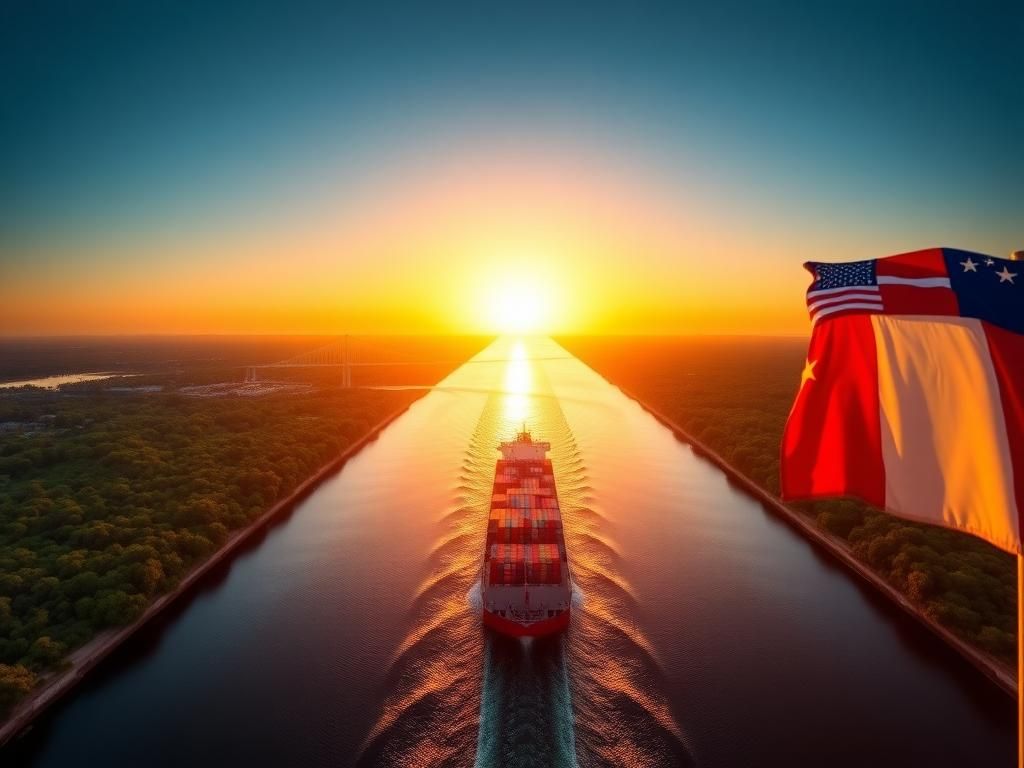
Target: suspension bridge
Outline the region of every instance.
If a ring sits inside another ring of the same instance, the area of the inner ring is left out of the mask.
[[[341,387],[352,388],[352,368],[370,366],[457,365],[472,363],[493,363],[510,362],[503,358],[475,358],[468,360],[410,360],[358,361],[353,359],[349,337],[346,336],[328,344],[276,362],[250,365],[244,368],[244,383],[258,383],[262,381],[268,381],[267,377],[274,369],[325,368],[337,368],[341,370]],[[563,357],[555,358],[533,358],[534,360],[543,359],[566,359]]]
[[[260,372],[275,369],[304,368],[340,368],[342,373],[341,386],[347,388],[352,387],[352,359],[349,336],[320,347],[277,362],[264,364],[247,366],[245,370],[245,383],[255,383],[261,381]],[[413,364],[400,362],[395,364]]]

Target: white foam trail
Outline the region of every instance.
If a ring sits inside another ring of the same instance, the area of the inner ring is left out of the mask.
[[[468,591],[466,596],[467,602],[475,613],[482,613],[482,598],[480,582],[477,579],[473,584]]]
[[[572,583],[571,600],[571,606],[574,608],[582,608],[585,602],[585,594],[575,581]]]

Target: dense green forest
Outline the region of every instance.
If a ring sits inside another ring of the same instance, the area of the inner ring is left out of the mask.
[[[779,452],[783,427],[798,386],[807,345],[804,339],[720,338],[566,338],[558,341],[609,380],[661,411],[764,488],[777,495],[779,488]],[[848,543],[856,557],[872,567],[929,615],[978,647],[1010,663],[1016,656],[1016,571],[1014,559],[977,538],[949,530],[900,520],[853,499],[790,505],[814,519],[817,525]]]
[[[125,625],[139,616],[152,599],[174,587],[191,568],[214,552],[234,530],[244,527],[385,417],[421,395],[417,392],[334,389],[299,395],[246,398],[191,398],[173,394],[139,396],[34,392],[0,396],[0,422],[42,423],[42,428],[0,434],[0,713],[6,710],[33,687],[39,675],[61,667],[67,654],[105,628]]]
[[[308,385],[285,393],[238,397],[192,397],[182,394],[190,385],[242,381],[245,366],[277,361],[339,341],[329,337],[81,337],[61,339],[9,339],[0,343],[0,379],[81,370],[118,372],[131,377],[63,386],[59,392],[30,388],[0,390],[0,718],[37,685],[42,677],[67,665],[68,654],[103,630],[132,623],[156,597],[172,589],[194,567],[218,549],[233,531],[243,528],[385,418],[419,397],[423,392],[339,388],[339,368],[267,369],[260,377]],[[488,343],[484,337],[366,337],[348,339],[354,362],[353,382],[357,385],[434,384]],[[118,392],[115,387],[157,385],[159,393]]]

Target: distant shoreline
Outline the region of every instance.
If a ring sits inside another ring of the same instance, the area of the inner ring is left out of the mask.
[[[820,529],[804,516],[787,506],[780,500],[746,476],[715,451],[681,427],[678,423],[625,388],[613,383],[624,394],[638,404],[674,433],[677,438],[691,446],[695,453],[714,464],[746,492],[788,523],[851,570],[864,581],[888,598],[944,641],[1009,695],[1017,697],[1017,682],[1015,672],[1011,667],[973,647],[925,614],[889,583],[854,556],[848,545],[836,537]]]
[[[154,600],[146,609],[140,618],[128,626],[103,632],[70,654],[68,668],[53,675],[16,706],[7,720],[0,724],[0,748],[33,724],[35,720],[56,703],[75,689],[95,667],[160,614],[199,583],[207,573],[231,558],[242,544],[304,499],[324,481],[335,474],[355,455],[376,438],[384,429],[407,411],[413,403],[408,403],[378,423],[365,434],[300,484],[286,497],[276,503],[249,525],[231,534],[223,546],[188,573],[174,589]]]

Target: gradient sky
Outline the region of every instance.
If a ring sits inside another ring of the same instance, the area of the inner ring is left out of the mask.
[[[449,4],[89,3],[5,2],[0,10],[0,333],[493,331],[495,304],[528,294],[541,302],[547,331],[805,333],[803,260],[868,258],[943,244],[998,255],[1024,246],[1024,55],[1024,6],[1019,2],[682,2],[657,5]]]

